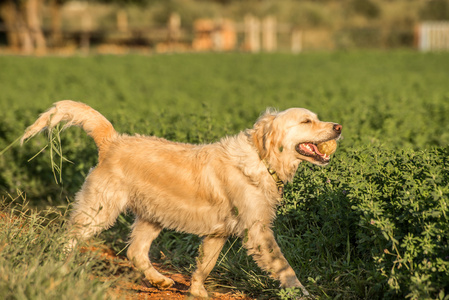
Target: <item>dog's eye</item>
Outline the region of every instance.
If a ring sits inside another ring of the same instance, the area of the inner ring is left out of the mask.
[[[306,124],[311,123],[311,120],[309,119],[307,119],[303,121],[302,120],[301,124]]]

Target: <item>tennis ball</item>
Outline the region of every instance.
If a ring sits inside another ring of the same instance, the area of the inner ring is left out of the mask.
[[[329,156],[336,152],[337,147],[337,143],[336,140],[329,140],[329,141],[321,143],[317,145],[318,150],[323,154],[325,154]]]

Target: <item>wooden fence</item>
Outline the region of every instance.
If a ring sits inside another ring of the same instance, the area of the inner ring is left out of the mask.
[[[238,22],[228,19],[200,19],[195,21],[193,25],[193,32],[188,32],[182,25],[182,21],[178,13],[172,13],[167,21],[166,28],[133,28],[129,25],[127,12],[123,10],[117,12],[115,28],[97,28],[94,16],[84,9],[79,15],[79,25],[76,30],[58,30],[58,39],[50,39],[50,48],[69,43],[85,53],[89,53],[94,43],[97,51],[114,51],[127,52],[126,48],[132,47],[139,40],[141,50],[146,45],[148,50],[151,48],[159,52],[188,51],[225,51],[272,52],[280,50],[298,53],[303,50],[302,32],[293,28],[290,24],[278,23],[274,16],[267,16],[261,19],[249,14],[244,17],[243,22]],[[54,29],[42,28],[45,35],[51,38],[55,35]],[[281,34],[283,38],[283,42],[280,48],[278,40]],[[0,27],[0,31],[5,31],[8,35],[8,29]],[[286,40],[290,40],[290,45],[286,44]]]
[[[419,50],[424,51],[449,51],[449,22],[425,22],[418,25],[416,32],[417,36],[417,43]]]
[[[192,42],[192,49],[196,51],[219,51],[242,50],[255,53],[260,51],[271,52],[278,50],[278,34],[290,34],[291,42],[290,48],[292,52],[299,53],[302,49],[302,36],[300,31],[293,28],[288,24],[278,24],[274,16],[266,16],[261,20],[249,14],[244,17],[243,23],[236,23],[232,20],[226,19],[200,19],[194,22],[194,38]],[[239,45],[237,36],[243,34],[244,36],[243,43]]]

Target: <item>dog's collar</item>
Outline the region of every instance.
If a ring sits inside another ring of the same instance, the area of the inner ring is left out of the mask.
[[[262,161],[265,165],[267,169],[269,174],[271,175],[275,182],[278,190],[278,192],[282,199],[283,196],[284,190],[284,183],[279,177],[275,170],[272,169],[266,159],[262,159]]]
[[[280,194],[280,200],[282,200],[284,191],[284,183],[280,178],[276,172],[276,171],[272,169],[270,165],[266,159],[262,159],[260,154],[257,148],[254,144],[249,135],[248,137],[250,143],[254,148],[259,157],[259,159],[263,162],[266,167],[268,172],[272,177],[276,184],[278,191],[279,196]]]

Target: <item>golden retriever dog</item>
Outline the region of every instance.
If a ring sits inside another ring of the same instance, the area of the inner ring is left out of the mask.
[[[227,238],[232,235],[242,237],[244,246],[260,267],[271,274],[285,288],[300,287],[304,295],[308,293],[285,258],[276,242],[271,228],[275,216],[276,208],[282,198],[283,183],[292,180],[300,163],[306,161],[318,165],[326,165],[330,158],[329,153],[321,153],[319,149],[323,143],[340,138],[342,126],[335,123],[320,121],[314,113],[302,108],[293,108],[280,112],[268,110],[257,120],[253,128],[245,130],[235,136],[225,137],[216,143],[196,145],[169,141],[158,137],[137,135],[133,136],[117,133],[110,122],[97,111],[82,103],[66,100],[58,102],[35,121],[24,133],[21,142],[47,128],[51,128],[63,121],[67,122],[66,127],[73,125],[82,127],[95,142],[99,152],[98,165],[90,171],[80,191],[76,194],[75,205],[70,217],[70,231],[73,237],[66,249],[72,249],[78,241],[86,239],[113,225],[119,214],[126,210],[132,211],[136,217],[132,230],[127,256],[153,286],[163,289],[172,286],[174,281],[161,274],[153,267],[149,258],[149,247],[163,228],[199,235],[203,237],[196,268],[191,281],[190,294],[196,297],[209,297],[203,283],[213,268]]]

